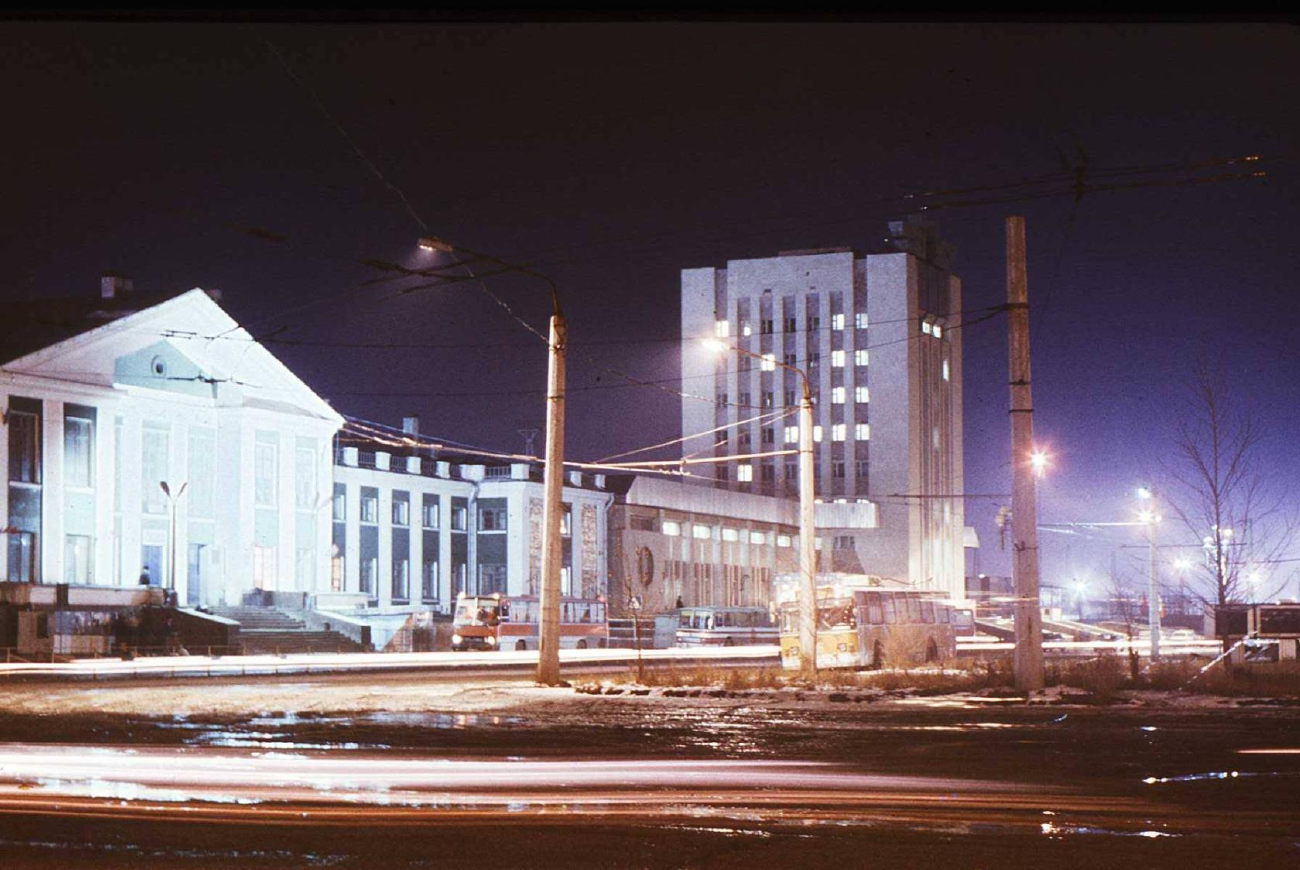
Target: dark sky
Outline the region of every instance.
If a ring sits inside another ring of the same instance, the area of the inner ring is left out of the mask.
[[[197,286],[224,290],[227,308],[256,334],[309,343],[268,346],[342,412],[391,423],[417,412],[426,431],[489,448],[520,450],[518,429],[543,425],[546,348],[471,284],[387,298],[402,283],[362,284],[383,274],[357,261],[367,258],[424,265],[413,244],[422,231],[537,267],[558,280],[571,324],[569,455],[588,460],[679,436],[679,383],[634,388],[610,369],[650,381],[677,376],[679,270],[793,248],[838,245],[877,250],[887,222],[917,208],[909,193],[989,185],[992,191],[923,201],[964,205],[932,212],[956,248],[968,311],[1005,300],[1004,216],[1027,215],[1036,431],[1056,458],[1040,497],[1042,522],[1129,520],[1134,486],[1161,472],[1184,388],[1199,356],[1221,357],[1238,400],[1257,409],[1271,436],[1267,454],[1280,484],[1293,485],[1300,471],[1300,386],[1295,348],[1298,30],[1278,23],[1208,25],[412,23],[263,24],[2,22],[5,185],[0,200],[5,298],[94,293],[102,270],[123,270],[145,291]],[[1005,319],[970,326],[965,335],[966,490],[973,493],[1009,492]],[[1045,535],[1044,579],[1101,574],[1115,544],[1141,540],[1132,529],[1096,537]],[[1070,196],[970,205],[1043,189],[1010,186],[1078,166],[1084,154],[1092,187],[1076,204]],[[543,328],[549,308],[544,284],[501,276],[487,283],[518,315]],[[999,499],[972,498],[967,511],[983,540],[982,569],[1007,571],[991,519]],[[1244,165],[1185,166],[1258,153],[1266,179],[1187,185],[1162,183],[1242,172]],[[239,231],[251,225],[288,238],[277,244]],[[343,347],[351,342],[425,345],[398,349]],[[1137,166],[1173,167],[1143,174],[1104,174]],[[1095,190],[1098,185],[1151,182],[1124,190]]]

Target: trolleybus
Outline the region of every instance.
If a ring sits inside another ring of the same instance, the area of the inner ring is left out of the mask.
[[[534,596],[468,595],[461,593],[457,599],[452,626],[452,649],[457,651],[506,649],[513,650],[537,649],[539,641],[540,599]],[[565,598],[560,601],[560,644],[562,648],[597,648],[607,646],[608,628],[605,600]]]
[[[946,661],[955,656],[956,648],[951,608],[942,602],[915,591],[845,589],[837,587],[823,587],[818,590],[817,648],[816,659],[818,667],[878,668],[884,666],[905,666]],[[780,636],[781,658],[784,668],[798,668],[801,663],[799,608],[797,602],[786,602],[780,609]]]

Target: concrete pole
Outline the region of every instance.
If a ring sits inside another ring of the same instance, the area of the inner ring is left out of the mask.
[[[544,685],[559,685],[560,679],[559,648],[560,644],[561,554],[560,524],[562,507],[565,375],[565,355],[567,340],[567,325],[557,302],[550,323],[544,483],[544,501],[542,539],[542,581],[540,601],[539,656],[536,681]]]
[[[817,616],[815,542],[815,485],[813,451],[813,421],[812,404],[806,377],[804,377],[799,420],[800,568],[801,575],[800,594],[802,600],[800,608],[800,625],[801,673],[805,678],[815,679],[817,674],[816,655]]]
[[[1044,686],[1044,674],[1036,522],[1036,483],[1029,459],[1033,446],[1028,302],[1027,293],[1025,228],[1023,215],[1006,218],[1008,277],[1008,312],[1010,411],[1012,423],[1012,508],[1013,572],[1016,595],[1014,622],[1016,642],[1014,653],[1014,674],[1016,688],[1022,691],[1041,690]]]
[[[1157,495],[1153,488],[1151,492],[1150,505],[1149,542],[1149,567],[1150,571],[1148,600],[1149,620],[1149,653],[1151,662],[1158,661],[1160,654],[1161,619],[1160,614],[1161,605],[1158,581],[1158,555],[1157,530],[1159,519]]]

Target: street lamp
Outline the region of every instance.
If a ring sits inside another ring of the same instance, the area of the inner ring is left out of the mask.
[[[481,260],[491,262],[508,270],[544,281],[549,286],[553,307],[547,341],[549,350],[546,425],[546,439],[543,486],[542,551],[538,665],[536,677],[538,683],[554,686],[560,683],[559,647],[560,641],[561,565],[562,561],[561,532],[566,376],[567,323],[561,308],[557,284],[549,277],[526,267],[517,266],[493,256],[452,244],[435,236],[423,236],[416,242],[422,251],[454,254],[459,251]]]
[[[802,390],[799,417],[799,464],[800,572],[802,576],[800,587],[800,665],[803,676],[809,679],[816,678],[816,622],[817,618],[815,540],[815,489],[813,455],[813,420],[811,396],[807,374],[803,370],[776,359],[773,354],[764,355],[726,344],[714,338],[707,338],[702,341],[706,348],[716,353],[730,351],[759,360],[765,370],[773,370],[778,366],[799,375]]]
[[[1029,459],[1031,468],[1035,476],[1039,478],[1043,477],[1049,465],[1050,455],[1040,448],[1036,448],[1030,452]]]
[[[188,482],[182,483],[178,491],[173,495],[170,487],[166,481],[160,481],[159,485],[169,502],[169,561],[168,574],[169,598],[174,600],[176,596],[176,584],[175,580],[176,568],[176,514],[177,504],[188,486]]]
[[[1157,495],[1153,487],[1142,487],[1137,490],[1137,497],[1148,505],[1139,511],[1139,522],[1148,528],[1150,575],[1148,597],[1148,618],[1150,638],[1149,658],[1154,662],[1159,659],[1161,626],[1160,613],[1161,606],[1158,579],[1158,560],[1157,527],[1161,519],[1157,507]]]

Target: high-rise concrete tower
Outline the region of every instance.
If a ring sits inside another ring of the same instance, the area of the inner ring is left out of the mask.
[[[797,456],[743,458],[750,455],[798,448],[799,375],[774,363],[786,363],[806,372],[814,399],[816,495],[822,502],[872,502],[878,507],[878,528],[862,530],[819,529],[822,570],[855,571],[906,580],[920,588],[946,589],[964,598],[961,319],[960,281],[949,272],[951,251],[931,225],[912,221],[891,223],[887,253],[860,255],[846,248],[787,251],[775,257],[729,261],[725,267],[682,270],[682,391],[698,398],[682,398],[683,436],[731,424],[730,429],[684,443],[684,454],[739,457],[714,468],[715,486],[763,494],[798,497]],[[708,336],[771,359],[767,364],[741,354],[711,354],[700,342]]]

